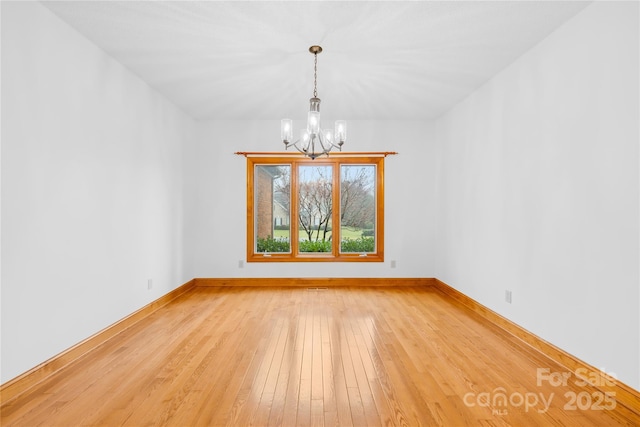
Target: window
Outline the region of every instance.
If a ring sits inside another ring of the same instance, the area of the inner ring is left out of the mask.
[[[301,157],[247,157],[247,261],[252,262],[313,261],[335,261],[382,262],[384,258],[384,199],[383,195],[384,157],[358,157],[333,156],[326,158],[313,160]]]

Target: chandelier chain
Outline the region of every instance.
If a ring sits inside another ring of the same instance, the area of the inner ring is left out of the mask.
[[[317,98],[317,53],[314,53],[314,89],[313,94],[314,98]]]

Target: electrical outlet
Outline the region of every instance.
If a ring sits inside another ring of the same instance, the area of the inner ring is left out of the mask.
[[[391,268],[395,268],[397,267],[397,263],[396,260],[391,260],[390,265]]]
[[[152,289],[153,285],[153,281],[152,279],[148,279],[147,284],[147,288],[148,290]]]
[[[238,263],[238,268],[242,268],[240,269],[244,268],[244,262],[243,260],[239,260]]]
[[[508,290],[505,290],[505,301],[510,304],[512,303],[512,291]]]

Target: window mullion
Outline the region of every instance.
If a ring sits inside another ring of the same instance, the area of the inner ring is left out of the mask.
[[[299,202],[298,197],[298,162],[294,161],[291,164],[290,191],[290,238],[291,256],[295,259],[299,253],[299,228],[298,205]]]
[[[340,163],[338,159],[334,159],[333,166],[333,170],[332,183],[333,187],[332,196],[332,252],[334,257],[340,257],[340,244],[341,240],[340,229],[341,225],[340,224]]]

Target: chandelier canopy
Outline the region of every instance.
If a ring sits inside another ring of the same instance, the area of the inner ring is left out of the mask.
[[[313,96],[310,100],[310,107],[307,118],[307,124],[306,129],[301,130],[299,139],[293,142],[293,123],[291,119],[281,119],[281,137],[287,150],[290,146],[295,147],[298,151],[314,160],[316,158],[323,155],[328,155],[331,150],[335,148],[341,151],[342,146],[346,140],[346,121],[342,120],[337,120],[333,131],[329,129],[321,129],[320,124],[320,100],[317,93],[317,55],[322,52],[322,47],[313,45],[308,50],[314,55],[314,85]]]

